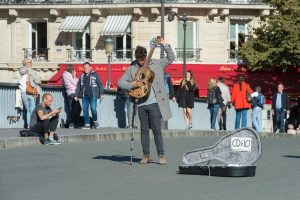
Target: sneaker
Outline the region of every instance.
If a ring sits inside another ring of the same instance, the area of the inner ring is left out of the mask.
[[[190,129],[188,124],[187,126],[186,124],[186,126],[185,130],[189,130]]]
[[[86,125],[81,128],[83,129],[90,129],[90,125],[88,124],[84,124]]]
[[[51,141],[48,137],[46,140],[45,138],[44,145],[50,145]]]
[[[189,129],[192,129],[192,123],[189,123],[189,127],[188,125]]]
[[[98,122],[96,121],[92,122],[94,123],[94,128],[96,129],[100,128],[100,126]]]
[[[159,155],[159,164],[162,165],[168,164],[167,163],[165,155]]]
[[[68,127],[69,129],[73,129],[74,128],[74,124],[72,123],[70,123]]]
[[[61,143],[55,140],[50,140],[49,138],[50,142],[49,145],[57,145],[61,144]]]
[[[150,162],[150,158],[149,155],[144,155],[143,158],[139,163],[142,164],[148,164]]]

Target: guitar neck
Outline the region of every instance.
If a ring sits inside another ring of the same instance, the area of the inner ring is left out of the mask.
[[[148,67],[153,54],[155,49],[156,45],[153,45],[151,48],[149,53],[147,57],[144,65],[142,66],[144,67]]]

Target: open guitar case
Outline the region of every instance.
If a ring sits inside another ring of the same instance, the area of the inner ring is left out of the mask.
[[[255,176],[256,170],[256,165],[258,160],[261,156],[261,142],[259,134],[251,128],[243,128],[231,133],[227,134],[220,139],[213,146],[189,151],[183,154],[182,158],[184,165],[179,166],[179,174],[192,174],[212,176],[233,177],[251,177]],[[216,162],[219,164],[210,164],[211,160],[212,162]]]

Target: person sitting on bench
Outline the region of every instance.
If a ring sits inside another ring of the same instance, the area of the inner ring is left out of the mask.
[[[50,107],[53,102],[53,98],[51,94],[49,93],[45,93],[42,97],[42,103],[38,104],[33,111],[31,116],[30,125],[30,132],[32,132],[37,133],[45,137],[44,144],[47,145],[51,145],[60,144],[59,140],[57,136],[54,139],[54,135],[58,124],[59,118],[59,113],[60,113],[62,109],[60,108],[53,110]]]

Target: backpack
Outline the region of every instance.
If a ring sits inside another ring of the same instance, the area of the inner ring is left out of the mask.
[[[260,94],[259,94],[257,98],[257,106],[258,106],[262,108],[263,108],[263,106],[265,103],[265,99],[264,95]]]
[[[207,98],[208,104],[213,104],[217,103],[217,98],[215,92],[215,90],[208,90],[208,97]]]

